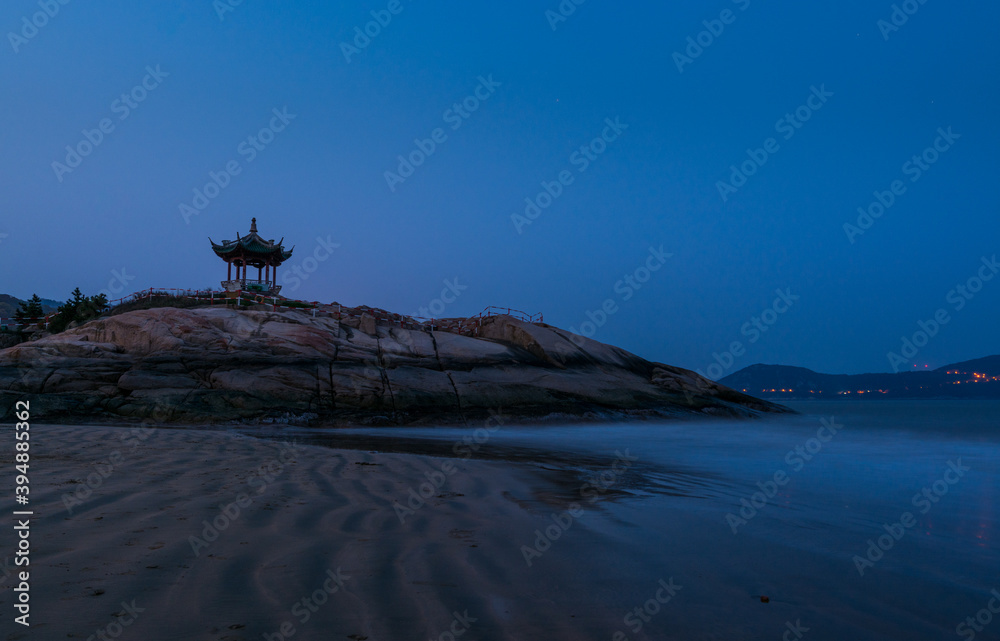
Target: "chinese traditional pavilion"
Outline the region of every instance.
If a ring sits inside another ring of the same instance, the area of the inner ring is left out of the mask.
[[[277,283],[277,267],[290,258],[294,249],[285,251],[282,241],[266,240],[257,233],[256,218],[252,218],[249,234],[242,237],[237,233],[237,240],[224,240],[221,244],[217,244],[209,238],[214,252],[228,264],[228,278],[220,284],[228,292],[248,291],[276,295],[281,288]],[[247,267],[258,269],[257,280],[247,279]],[[236,279],[232,278],[234,265],[236,269]]]

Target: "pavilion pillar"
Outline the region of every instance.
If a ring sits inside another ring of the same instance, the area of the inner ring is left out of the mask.
[[[270,287],[271,284],[270,279],[270,265],[268,262],[265,266],[265,279]]]
[[[257,279],[259,283],[262,279],[262,267],[258,267],[258,277]]]
[[[231,261],[227,261],[228,269],[227,281],[231,281],[232,279],[232,263]]]

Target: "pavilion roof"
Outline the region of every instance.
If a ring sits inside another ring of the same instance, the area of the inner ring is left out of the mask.
[[[220,243],[216,243],[209,238],[214,252],[221,258],[228,259],[239,257],[250,259],[266,260],[270,262],[279,263],[291,258],[294,248],[286,251],[283,246],[283,238],[277,242],[272,239],[265,239],[257,233],[256,221],[253,217],[249,234],[241,236],[237,233],[237,240],[224,240]]]

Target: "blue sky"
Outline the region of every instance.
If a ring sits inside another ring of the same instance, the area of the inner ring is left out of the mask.
[[[223,13],[211,0],[162,3],[42,1],[54,15],[25,27],[44,8],[35,0],[9,0],[0,10],[0,80],[3,84],[0,174],[6,201],[0,224],[0,292],[63,299],[77,285],[87,292],[217,286],[226,270],[207,244],[246,232],[254,216],[262,234],[297,247],[285,270],[285,293],[296,298],[378,306],[405,313],[442,306],[441,291],[460,292],[442,315],[472,315],[491,304],[544,313],[546,321],[670,364],[725,374],[757,362],[792,364],[829,372],[890,371],[888,356],[942,308],[950,318],[907,365],[933,366],[999,352],[1000,278],[989,280],[958,309],[951,291],[979,274],[982,259],[1000,253],[1000,222],[996,194],[1000,44],[993,33],[1000,6],[928,0],[890,32],[893,3],[693,2],[680,6],[588,0],[557,22],[560,3],[296,2],[278,4],[247,0]],[[860,235],[843,229],[898,179],[906,189]],[[408,157],[440,130],[433,150],[403,183],[386,179]],[[185,210],[214,175],[225,187],[195,216]],[[545,189],[560,194],[529,224],[516,216]],[[67,146],[79,149],[87,133],[99,143],[68,173]],[[719,187],[745,161],[753,172],[735,191]],[[917,180],[903,166],[939,143]],[[642,269],[660,247],[669,258],[647,275]],[[572,179],[560,190],[552,185],[565,170]],[[454,104],[477,106],[456,119]],[[353,42],[366,25],[374,37]],[[789,113],[801,127],[778,124]]]

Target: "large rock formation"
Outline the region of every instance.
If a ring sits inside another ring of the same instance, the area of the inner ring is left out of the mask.
[[[343,321],[292,311],[241,311],[219,308],[185,309],[163,308],[130,312],[93,321],[78,328],[0,351],[0,415],[10,421],[16,400],[29,400],[35,420],[84,420],[151,419],[164,422],[248,421],[293,416],[326,423],[397,424],[476,421],[494,411],[512,417],[539,418],[555,414],[596,417],[704,413],[747,416],[783,408],[728,389],[685,370],[647,361],[627,352],[547,325],[525,323],[504,315],[484,319],[477,338],[424,329],[403,329],[369,322]]]

